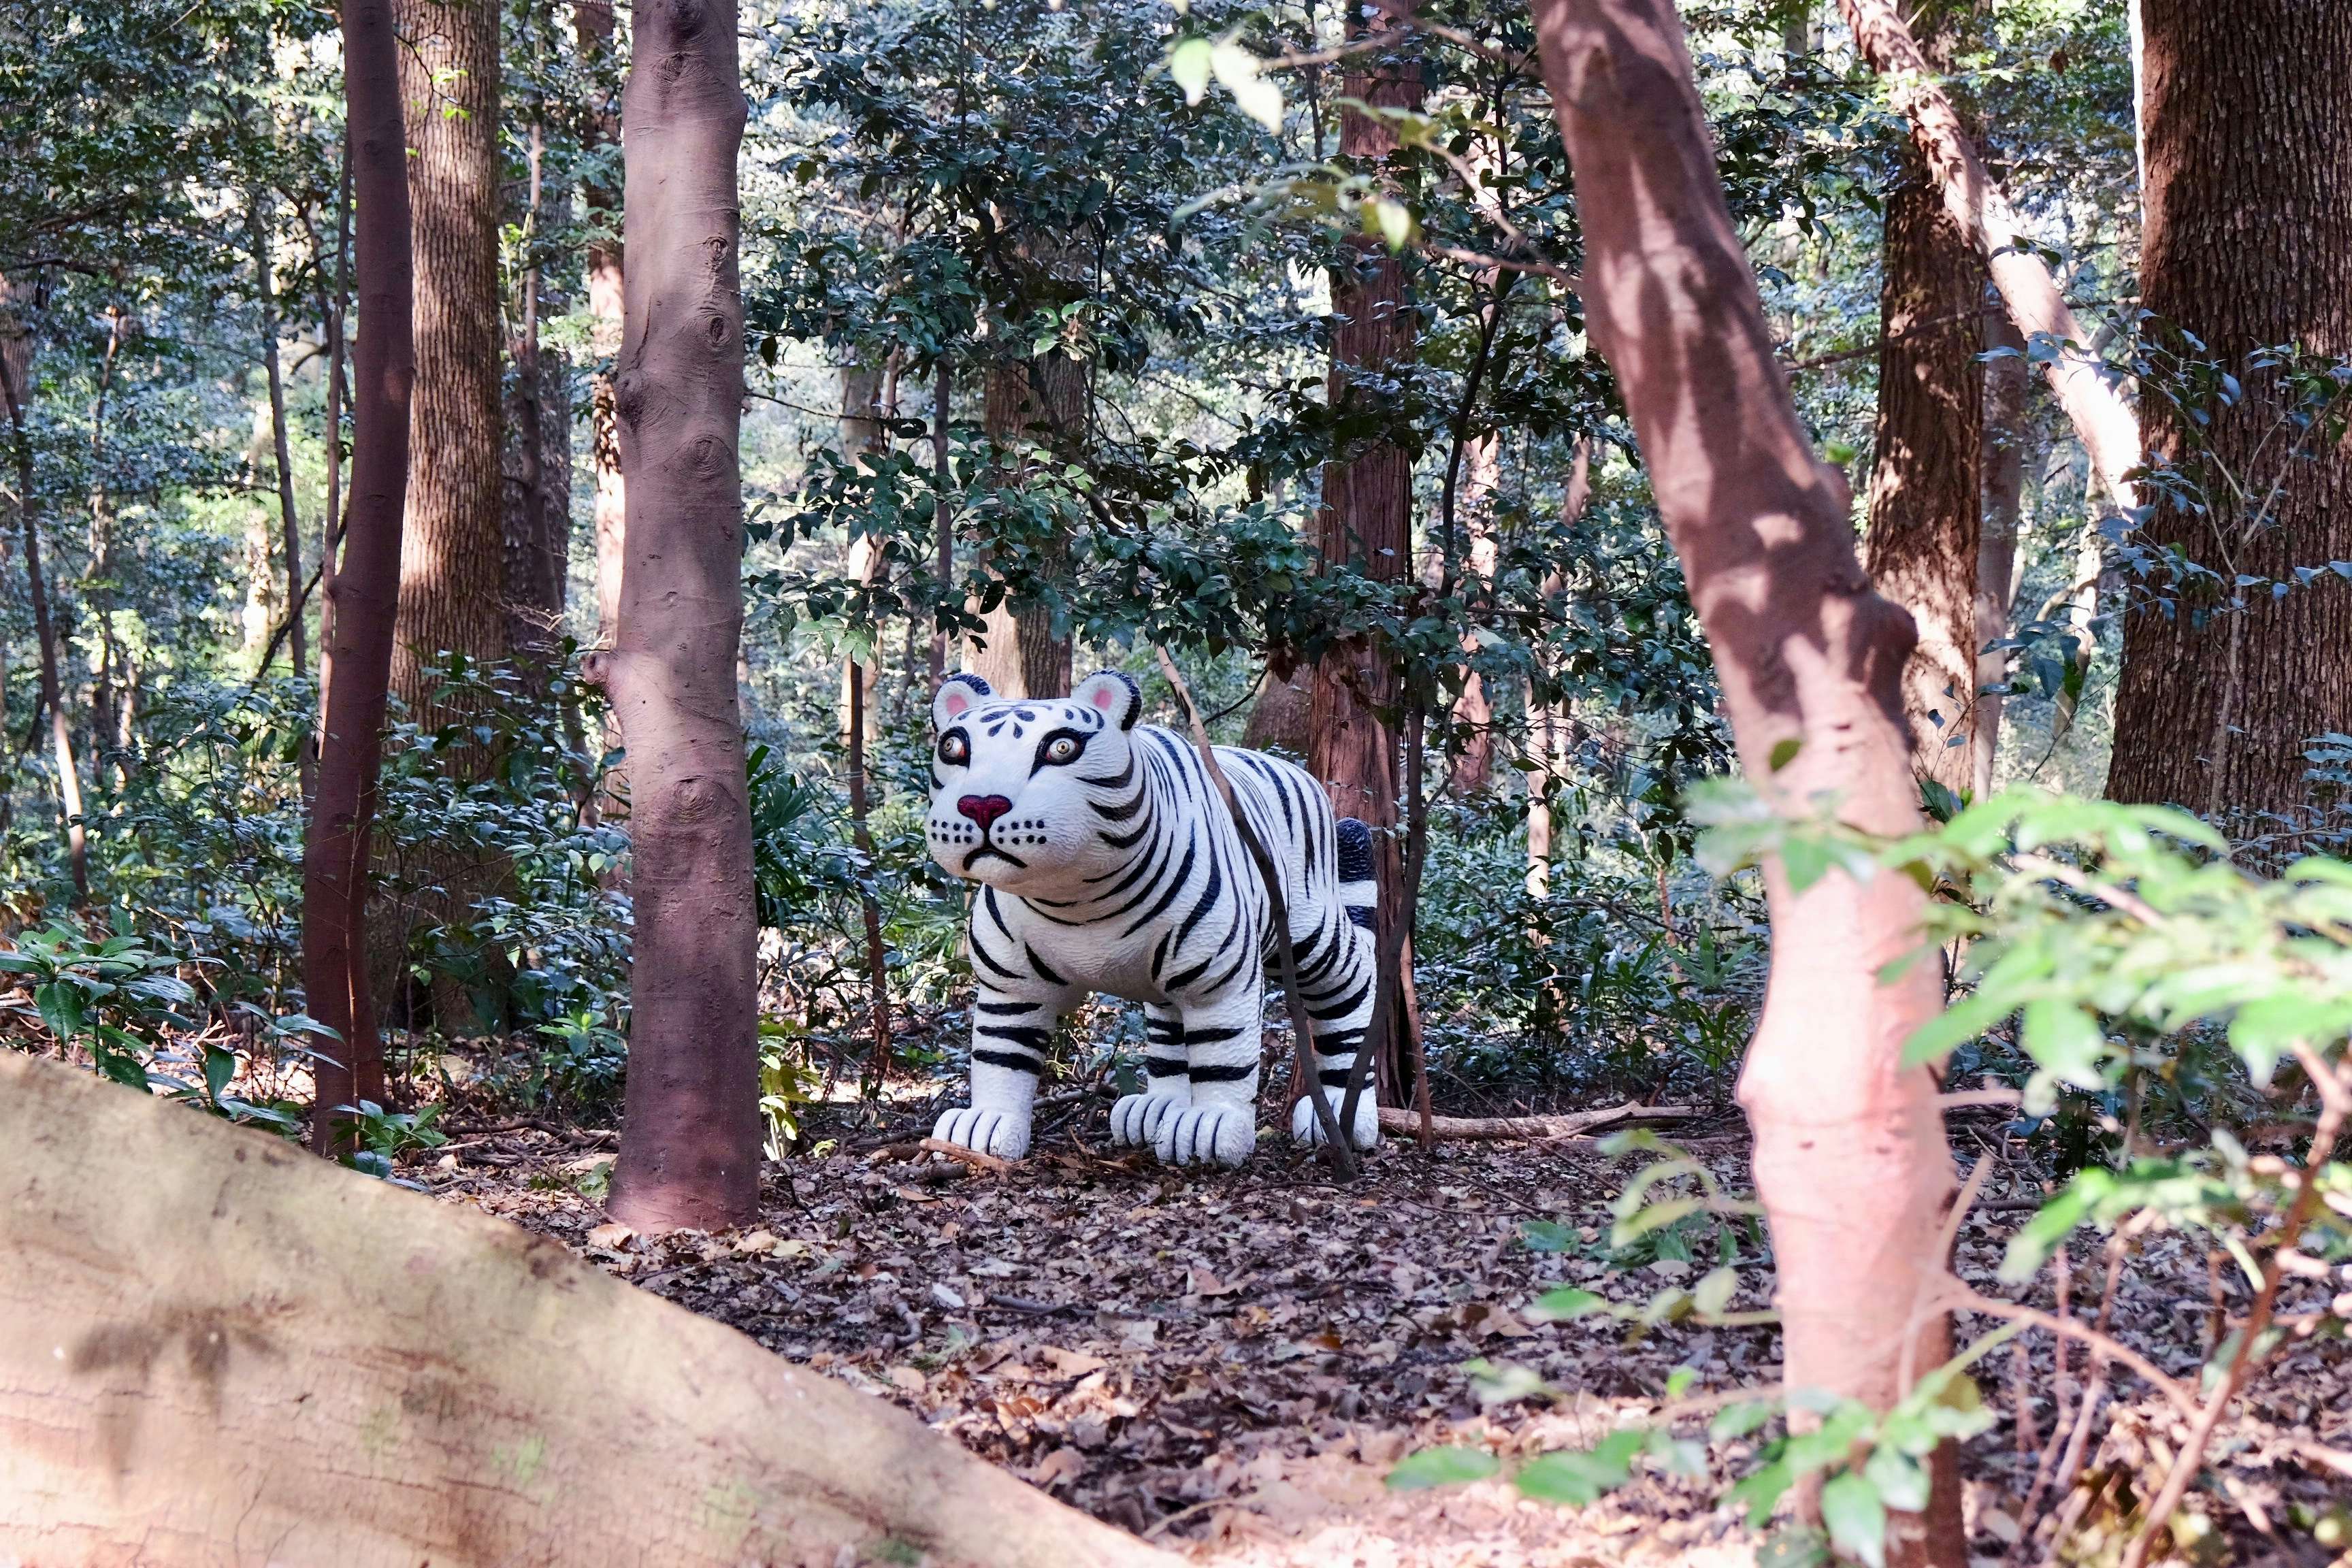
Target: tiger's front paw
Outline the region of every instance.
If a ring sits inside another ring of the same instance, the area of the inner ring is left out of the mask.
[[[1125,1095],[1113,1105],[1110,1120],[1110,1132],[1115,1144],[1138,1148],[1152,1144],[1170,1113],[1185,1109],[1188,1100],[1171,1095],[1137,1094]]]
[[[940,1141],[1005,1160],[1024,1159],[1030,1148],[1031,1121],[1028,1113],[972,1108],[952,1110],[941,1114],[932,1135]]]
[[[1255,1147],[1256,1134],[1254,1106],[1181,1106],[1161,1122],[1155,1138],[1155,1152],[1163,1163],[1181,1165],[1213,1164],[1234,1168],[1245,1163]]]
[[[1366,1152],[1378,1144],[1380,1136],[1378,1112],[1373,1095],[1368,1090],[1360,1097],[1349,1137],[1354,1149]],[[1312,1101],[1302,1099],[1293,1109],[1291,1134],[1295,1142],[1306,1147],[1320,1147],[1327,1142],[1321,1123]],[[1342,1107],[1344,1091],[1333,1091],[1329,1100],[1335,1118]]]

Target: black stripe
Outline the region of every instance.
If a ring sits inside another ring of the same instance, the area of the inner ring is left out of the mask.
[[[1352,1076],[1352,1068],[1323,1068],[1318,1074],[1318,1082],[1328,1088],[1346,1088]]]
[[[1204,1083],[1240,1082],[1253,1077],[1258,1072],[1258,1065],[1253,1062],[1248,1064],[1217,1065],[1194,1065],[1189,1070],[1192,1083]]]
[[[1053,1030],[1042,1027],[998,1026],[982,1026],[974,1032],[979,1037],[1001,1040],[1043,1052],[1051,1045]]]
[[[1188,845],[1181,865],[1159,898],[1150,907],[1119,933],[1121,939],[1130,936],[1164,911],[1179,894],[1188,880],[1197,855],[1198,842],[1197,838]]]
[[[1005,1003],[993,1003],[982,1001],[976,1004],[978,1012],[992,1016],[1015,1016],[1039,1010],[1045,1004],[1025,1002]]]
[[[988,952],[979,938],[976,929],[968,931],[968,944],[974,956],[990,970],[1006,979],[1017,981],[1034,978],[1017,973],[1000,963]]]
[[[1188,1076],[1189,1064],[1181,1060],[1172,1061],[1146,1056],[1144,1062],[1146,1073],[1152,1079],[1157,1079]]]
[[[1370,990],[1370,979],[1360,984],[1343,1001],[1320,1008],[1310,1006],[1307,1010],[1309,1018],[1316,1021],[1326,1021],[1347,1016],[1363,1002]]]
[[[1180,947],[1217,900],[1223,888],[1223,879],[1222,868],[1223,855],[1219,849],[1213,846],[1207,883],[1202,896],[1174,934],[1174,942]]]
[[[1038,974],[1050,983],[1058,985],[1067,985],[1069,983],[1043,962],[1031,947],[1024,943],[1022,950]]]
[[[1108,778],[1083,778],[1078,782],[1091,787],[1122,790],[1128,788],[1134,779],[1134,756],[1130,750],[1123,772],[1115,777]]]
[[[970,1054],[972,1063],[990,1065],[1034,1076],[1042,1070],[1041,1063],[1037,1059],[1009,1052],[974,1050]]]
[[[1244,1031],[1241,1026],[1185,1029],[1184,1039],[1188,1047],[1193,1045],[1223,1043],[1240,1037]]]
[[[1147,793],[1139,789],[1123,805],[1107,806],[1097,802],[1089,802],[1090,808],[1106,820],[1117,822],[1124,821],[1133,816],[1143,805]]]
[[[1370,905],[1351,905],[1347,907],[1348,919],[1359,928],[1368,931],[1375,930],[1377,923],[1377,918],[1374,907]]]
[[[1221,958],[1232,945],[1241,927],[1237,923],[1230,927],[1218,947],[1194,966],[1166,981],[1163,988],[1171,993],[1184,988],[1195,981]]]

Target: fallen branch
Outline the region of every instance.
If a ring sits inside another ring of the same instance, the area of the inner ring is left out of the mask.
[[[1706,1114],[1697,1109],[1682,1106],[1647,1106],[1631,1102],[1609,1109],[1578,1113],[1496,1118],[1431,1117],[1429,1131],[1434,1139],[1452,1141],[1556,1140],[1585,1134],[1597,1128],[1639,1122],[1688,1120]],[[1417,1136],[1423,1125],[1416,1111],[1403,1108],[1381,1108],[1378,1114],[1383,1131]]]
[[[916,1146],[920,1150],[941,1155],[950,1160],[970,1167],[976,1172],[995,1175],[1005,1174],[1013,1169],[1012,1163],[1003,1159],[934,1138],[925,1137]]]

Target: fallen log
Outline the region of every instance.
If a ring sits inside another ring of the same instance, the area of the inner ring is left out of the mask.
[[[321,1162],[280,1142],[50,1063],[0,1061],[0,1557],[49,1564],[315,1563],[351,1568],[524,1564],[793,1565],[916,1560],[992,1568],[1173,1568],[1175,1559],[1051,1500],[882,1401],[784,1362],[741,1335],[598,1273],[551,1240]]]
[[[1632,1102],[1594,1111],[1552,1115],[1479,1119],[1437,1116],[1430,1119],[1432,1135],[1438,1140],[1466,1141],[1553,1140],[1586,1134],[1599,1128],[1640,1122],[1688,1120],[1704,1114],[1697,1109],[1680,1106],[1650,1106]],[[1381,1128],[1385,1131],[1418,1137],[1422,1124],[1418,1112],[1402,1108],[1383,1108],[1379,1111]]]

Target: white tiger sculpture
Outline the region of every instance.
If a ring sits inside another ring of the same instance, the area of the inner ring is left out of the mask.
[[[1270,910],[1261,877],[1194,746],[1164,729],[1138,725],[1141,691],[1129,676],[1107,671],[1081,680],[1068,700],[994,700],[985,680],[969,674],[949,677],[936,695],[927,838],[931,856],[953,876],[977,883],[966,930],[976,978],[969,1107],[942,1114],[936,1138],[1011,1160],[1029,1152],[1034,1089],[1058,1019],[1092,991],[1141,1003],[1147,1022],[1146,1089],[1113,1106],[1110,1132],[1118,1143],[1150,1146],[1169,1163],[1240,1165],[1255,1149],[1265,966],[1273,959]],[[1374,888],[1369,829],[1355,819],[1336,819],[1324,792],[1305,770],[1262,752],[1219,747],[1219,761],[1262,843],[1279,868],[1319,1079],[1336,1099],[1346,1082],[1372,1013]],[[1350,1136],[1359,1149],[1377,1142],[1377,1111],[1370,1093],[1360,1097]],[[1322,1141],[1313,1105],[1300,1100],[1291,1120],[1294,1139]]]

